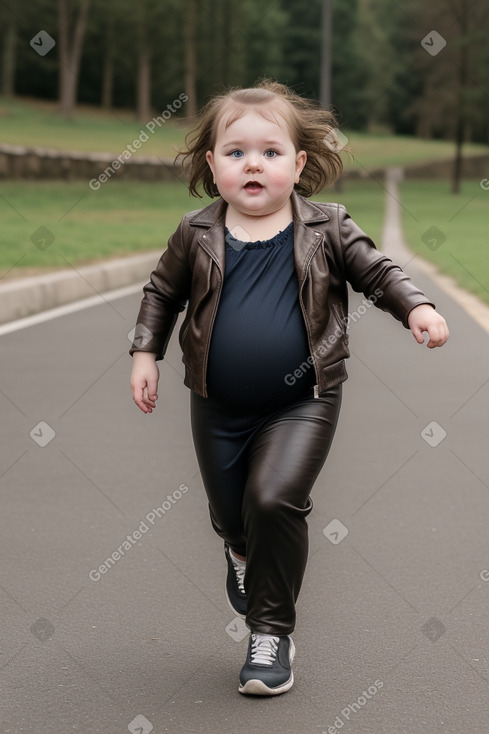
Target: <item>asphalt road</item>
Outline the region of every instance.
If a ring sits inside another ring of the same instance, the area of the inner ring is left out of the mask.
[[[225,564],[221,540],[213,533],[191,439],[188,390],[183,384],[183,367],[175,330],[161,373],[159,406],[153,415],[142,415],[132,403],[129,388],[130,361],[128,336],[137,314],[140,293],[1,336],[0,547],[2,734],[37,734],[150,732],[234,734],[266,732],[376,734],[486,733],[489,725],[489,477],[487,417],[489,413],[488,335],[423,274],[409,270],[448,321],[452,337],[444,348],[430,351],[389,315],[369,307],[351,327],[351,351],[339,425],[331,452],[312,493],[314,509],[309,517],[310,557],[297,611],[295,685],[289,693],[272,699],[247,698],[238,694],[238,674],[245,657],[247,638],[227,605],[224,594]],[[362,297],[355,294],[350,310],[359,309]]]

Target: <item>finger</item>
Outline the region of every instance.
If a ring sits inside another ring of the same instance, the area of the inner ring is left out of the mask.
[[[428,343],[427,342],[427,347],[431,349],[439,345],[440,339],[439,329],[436,327],[430,327],[432,328],[428,330],[429,338],[430,336]]]
[[[147,394],[150,400],[155,401],[158,399],[157,388],[157,380],[150,379],[149,381],[148,379],[147,390]]]
[[[148,392],[148,388],[146,384],[142,394],[142,399],[146,407],[150,409],[150,412],[155,406],[155,401],[151,398],[149,397]]]
[[[152,412],[152,408],[147,403],[145,399],[144,393],[141,389],[140,395],[135,398],[135,402],[138,407],[143,411],[141,412],[147,413]]]
[[[436,345],[438,338],[438,330],[437,326],[433,325],[426,325],[426,331],[429,337],[426,346],[430,345],[429,349]]]
[[[411,330],[416,341],[421,344],[424,342],[424,336],[423,332],[420,327],[414,326]]]
[[[427,345],[430,348],[439,347],[443,346],[446,342],[448,338],[448,330],[445,324],[441,324],[433,327],[429,330],[430,339]]]
[[[134,401],[137,406],[142,412],[147,413],[151,412],[151,408],[148,407],[143,400],[141,395],[141,398],[134,397]]]
[[[135,403],[142,412],[147,413],[152,411],[151,406],[147,405],[144,394],[145,386],[140,384],[136,385],[132,384],[131,385],[132,396]]]

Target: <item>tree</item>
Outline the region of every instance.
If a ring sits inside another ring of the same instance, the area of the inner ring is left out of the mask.
[[[138,30],[138,53],[137,76],[137,93],[136,110],[137,120],[144,123],[151,118],[151,54],[148,39],[148,28],[146,19],[142,15]]]
[[[126,8],[125,17],[135,37],[129,43],[125,53],[135,57],[136,77],[136,115],[139,122],[145,122],[152,117],[154,108],[163,109],[166,104],[181,93],[183,88],[183,53],[182,48],[183,8],[179,0],[141,0],[137,5],[131,0],[117,0],[122,8]]]
[[[187,117],[192,118],[197,114],[197,98],[196,81],[197,73],[195,44],[196,38],[197,5],[195,0],[186,0],[186,5],[184,25],[184,42],[185,64],[185,91],[188,97],[186,111]]]
[[[322,0],[322,7],[321,22],[322,30],[321,53],[320,84],[320,100],[323,107],[327,109],[331,104],[331,74],[332,52],[333,23],[332,0]]]
[[[426,39],[418,48],[418,72],[422,74],[423,86],[420,94],[413,104],[412,109],[418,116],[418,133],[426,137],[444,137],[455,141],[455,152],[451,186],[452,193],[459,193],[462,167],[464,141],[471,139],[481,122],[481,109],[487,113],[487,91],[484,87],[484,70],[489,62],[485,29],[489,20],[489,9],[486,1],[473,4],[473,0],[444,0],[440,4],[413,3],[413,11],[417,20],[418,43]]]
[[[0,9],[0,18],[3,29],[3,47],[1,63],[1,67],[2,71],[1,76],[1,93],[5,96],[13,96],[15,89],[16,48],[17,44],[18,26],[16,16],[3,6]]]
[[[106,19],[106,27],[105,40],[104,57],[102,79],[101,104],[104,109],[110,109],[113,104],[114,76],[115,67],[116,43],[116,37],[114,13],[109,12]]]
[[[59,62],[59,108],[61,113],[69,119],[73,116],[77,97],[78,81],[82,51],[90,4],[90,0],[83,0],[78,12],[72,22],[70,18],[70,0],[58,0]]]
[[[393,94],[398,94],[396,75],[404,72],[405,64],[396,34],[397,29],[401,23],[404,28],[407,20],[403,14],[399,20],[401,10],[390,0],[358,0],[356,23],[350,42],[357,50],[356,64],[363,70],[362,94],[357,96],[357,103],[361,108],[361,115],[368,130],[375,130],[381,128],[392,130],[393,126],[389,108],[389,102]],[[405,90],[405,80],[401,87]]]
[[[319,99],[320,93],[321,37],[321,0],[312,0],[302,7],[294,0],[282,0],[282,7],[286,14],[286,22],[283,31],[282,49],[283,59],[281,74],[281,79],[287,82],[299,92]],[[334,33],[338,32],[335,25]],[[333,12],[335,9],[335,3],[333,3]]]

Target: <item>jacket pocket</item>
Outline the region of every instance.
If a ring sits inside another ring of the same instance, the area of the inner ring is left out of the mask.
[[[191,323],[190,316],[187,311],[187,323],[184,322],[182,325],[179,336],[179,341],[182,351],[184,350],[184,346],[185,338],[188,332]]]
[[[343,337],[347,345],[349,338],[347,332],[347,325],[348,317],[343,313],[343,309],[337,304],[333,303],[332,306],[332,311],[335,319],[341,331],[342,339]]]

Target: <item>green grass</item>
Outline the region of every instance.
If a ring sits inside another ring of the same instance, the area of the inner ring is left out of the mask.
[[[186,186],[176,183],[148,183],[116,181],[103,185],[96,193],[90,189],[87,182],[0,182],[0,216],[2,223],[2,240],[0,254],[0,269],[2,276],[8,268],[41,268],[66,267],[65,257],[71,265],[80,265],[107,258],[127,255],[132,253],[164,248],[168,236],[173,232],[183,213],[201,207],[200,200],[190,199]],[[55,237],[54,242],[44,250],[38,248],[31,240],[32,233],[44,225]]]
[[[408,166],[414,163],[427,163],[432,161],[452,159],[454,155],[454,144],[448,141],[432,140],[423,140],[412,137],[354,132],[350,133],[346,132],[349,139],[348,144],[354,156],[353,163],[350,156],[344,156],[345,171],[351,168],[357,168],[369,170],[391,166]],[[481,154],[489,154],[489,149],[487,145],[477,144],[466,144],[464,148],[464,155]]]
[[[96,193],[89,188],[88,183],[44,182],[0,182],[0,220],[2,224],[0,255],[0,278],[18,276],[40,271],[67,267],[66,261],[75,266],[138,252],[164,249],[169,235],[173,232],[184,213],[205,206],[210,200],[190,197],[184,183],[145,183],[114,180],[104,184]],[[349,183],[340,194],[329,189],[315,199],[326,201],[341,201],[361,227],[375,239],[380,234],[384,207],[383,190],[372,181]],[[45,249],[39,249],[31,240],[31,236],[42,226],[46,227],[56,239]]]
[[[145,128],[144,124],[134,121],[134,112],[128,110],[117,110],[105,112],[95,107],[80,106],[73,122],[66,121],[57,114],[55,102],[19,98],[9,99],[0,97],[0,139],[6,143],[85,151],[103,151],[119,155]],[[342,131],[347,135],[354,159],[348,154],[343,155],[345,170],[356,168],[360,170],[451,158],[453,154],[453,142],[421,140],[412,137]],[[184,138],[188,129],[170,119],[160,128],[156,127],[155,131],[134,155],[139,156],[154,155],[173,158],[178,148],[184,146]],[[487,152],[487,146],[472,144],[465,146],[465,154]]]
[[[402,206],[402,220],[406,242],[412,250],[436,265],[440,271],[452,276],[459,285],[489,304],[489,264],[488,247],[489,191],[484,191],[480,186],[478,181],[464,181],[459,195],[449,193],[449,182],[405,181],[400,186]],[[446,239],[441,243],[442,237],[429,238],[436,240],[427,245],[421,238],[432,227],[436,227]]]
[[[311,198],[318,201],[335,202],[343,204],[350,215],[362,230],[370,236],[380,250],[385,204],[385,190],[370,178],[364,181],[344,182],[340,192],[330,188]]]
[[[4,143],[35,146],[65,150],[108,152],[117,154],[124,150],[144,130],[149,139],[133,154],[138,157],[155,155],[164,158],[174,158],[178,147],[183,147],[186,129],[172,122],[171,118],[150,134],[144,124],[136,122],[134,112],[126,110],[117,110],[106,112],[94,107],[80,107],[75,118],[71,121],[66,120],[57,114],[55,103],[47,101],[28,101],[15,98],[11,100],[0,97],[0,139]]]

